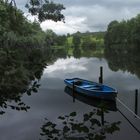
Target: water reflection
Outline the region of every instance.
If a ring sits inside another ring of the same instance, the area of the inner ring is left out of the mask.
[[[78,47],[74,47],[73,54],[74,57],[76,58],[80,58],[82,54],[81,53],[81,49]]]
[[[50,139],[65,140],[88,140],[92,139],[97,140],[102,140],[106,139],[106,135],[108,134],[112,134],[115,132],[120,130],[119,126],[121,122],[120,121],[114,122],[109,122],[105,121],[104,116],[105,113],[110,113],[107,111],[116,111],[116,103],[114,102],[110,103],[110,102],[98,100],[94,99],[95,98],[90,99],[84,96],[77,95],[78,93],[76,95],[76,99],[77,99],[83,102],[91,105],[96,108],[89,112],[87,112],[81,116],[76,112],[71,112],[70,114],[66,115],[60,116],[57,118],[59,123],[54,123],[45,118],[45,122],[42,126],[40,136],[41,134],[41,139],[46,140]],[[66,93],[72,95],[72,91],[70,88],[66,87],[65,90]]]
[[[55,61],[53,65],[48,66],[44,71],[44,74],[47,74],[50,78],[51,76],[54,77],[58,77],[58,75],[62,76],[61,75],[60,73],[67,74],[80,71],[87,71],[87,69],[85,65],[87,64],[87,61],[85,59],[81,59],[83,60],[82,64],[80,59],[77,59],[73,57],[68,58],[68,56],[66,59],[62,58],[57,59],[57,61]]]
[[[47,60],[48,64],[50,64],[54,62],[59,58],[66,58],[68,54],[66,49],[62,49],[64,48],[60,49],[62,48],[58,49],[51,49],[47,50],[47,54],[49,57]]]
[[[80,58],[84,57],[89,58],[94,57],[102,59],[105,56],[105,58],[107,61],[109,67],[112,71],[116,71],[115,72],[120,70],[126,72],[130,72],[132,74],[136,74],[140,79],[140,58],[139,51],[140,51],[138,46],[133,47],[135,46],[130,47],[124,44],[115,44],[114,46],[108,47],[105,48],[104,56],[103,55],[102,53],[96,54],[94,54],[94,51],[89,50],[83,51],[78,47],[74,47],[73,51],[72,55],[73,53],[74,58]],[[58,59],[56,58],[67,58],[68,54],[68,52],[65,48],[58,49],[54,49],[50,51],[50,62],[54,62]]]
[[[74,93],[74,97],[73,94],[73,93],[72,89],[66,86],[64,91],[73,98],[84,103],[92,106],[95,107],[105,108],[105,110],[113,111],[117,111],[116,102],[117,101],[112,101],[102,100],[97,98],[93,98],[86,96],[84,96],[77,92]]]
[[[37,49],[26,50],[24,49],[17,49],[11,48],[12,49],[2,48],[0,50],[0,105],[1,109],[0,114],[4,114],[5,113],[5,109],[8,108],[14,109],[19,111],[22,110],[27,111],[30,107],[23,102],[22,103],[22,99],[21,99],[24,94],[31,95],[32,92],[37,92],[40,85],[39,84],[39,79],[40,79],[43,72],[43,68],[44,68],[46,64],[44,60],[41,56],[41,51],[40,51]]]
[[[104,66],[104,82],[109,85],[115,87],[120,91],[118,95],[121,100],[132,109],[134,109],[134,94],[132,94],[135,88],[139,87],[139,80],[137,76],[133,75],[128,72],[124,72],[120,70],[116,72],[112,71],[108,66],[106,59],[90,58],[82,57],[77,59],[73,57],[68,58],[65,53],[61,55],[57,54],[58,52],[55,50],[52,57],[48,53],[49,58],[43,58],[41,53],[46,53],[39,50],[24,51],[24,49],[18,50],[11,50],[9,51],[0,49],[0,105],[2,113],[5,111],[7,112],[5,115],[1,116],[1,121],[0,126],[1,134],[0,138],[3,140],[12,139],[16,139],[20,140],[25,139],[35,140],[39,137],[40,129],[41,125],[42,131],[41,133],[45,136],[41,136],[41,139],[47,139],[48,127],[45,125],[49,123],[52,128],[52,122],[56,123],[55,129],[59,129],[62,135],[65,124],[62,123],[66,120],[66,113],[68,120],[73,119],[74,122],[70,121],[66,124],[69,124],[71,130],[72,126],[70,123],[75,123],[76,128],[76,133],[78,132],[80,127],[82,133],[86,137],[93,136],[94,140],[96,135],[97,138],[100,134],[104,137],[107,136],[107,139],[120,139],[124,138],[124,135],[127,134],[127,139],[139,139],[139,136],[121,116],[118,112],[115,112],[116,104],[107,103],[106,107],[109,112],[108,113],[100,108],[103,105],[98,105],[102,102],[94,101],[93,103],[90,99],[86,100],[85,98],[76,96],[77,100],[73,105],[72,98],[63,92],[64,86],[63,79],[67,78],[76,77],[80,77],[84,79],[88,79],[92,81],[98,81],[99,71],[100,66]],[[93,119],[96,120],[94,127],[96,128],[92,131],[95,135],[88,133],[84,133],[84,131],[91,130],[90,126]],[[27,110],[22,107],[28,108],[30,104],[31,109],[28,113],[20,111],[21,112],[15,112],[10,108],[20,110]],[[84,114],[88,114],[89,117],[91,113],[94,114],[88,121],[84,122]],[[116,128],[121,130],[119,134],[117,133],[108,137],[108,132],[112,133],[117,131],[111,128]],[[125,115],[130,116],[136,123],[138,127],[140,126],[139,122],[131,115],[125,112]],[[50,64],[43,72],[43,70],[46,65],[46,61]],[[50,120],[45,120],[42,126],[42,122],[46,116]],[[109,125],[108,129],[104,131],[104,127]],[[120,125],[118,122],[118,118],[122,122]],[[38,91],[39,94],[31,94]],[[32,97],[25,96],[23,95],[32,95]],[[99,129],[99,133],[95,133],[94,130],[95,130],[97,132]],[[76,116],[72,117],[75,113],[76,111]],[[127,111],[123,108],[123,112]],[[65,120],[61,120],[63,116]],[[55,118],[60,115],[58,119]],[[61,58],[57,58],[58,55]],[[140,111],[138,110],[138,116]],[[107,124],[106,120],[109,120]],[[91,106],[86,105],[87,103]],[[80,123],[83,124],[79,126]],[[103,131],[103,136],[101,133]],[[140,95],[138,98],[140,99]],[[81,113],[79,116],[79,112]]]
[[[106,47],[105,52],[105,56],[108,62],[108,64],[111,70],[115,71],[119,71],[120,70],[125,72],[126,71],[131,73],[132,74],[136,74],[140,79],[140,54],[139,56],[140,51],[139,46],[135,46],[133,45],[129,46],[124,44],[115,44],[114,46]]]

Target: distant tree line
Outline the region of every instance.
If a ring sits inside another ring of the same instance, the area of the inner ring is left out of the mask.
[[[104,48],[104,36],[105,32],[92,33],[90,32],[83,33],[77,32],[73,34],[61,35],[57,35],[53,30],[49,29],[45,31],[45,40],[46,46],[50,49],[55,50],[53,49],[58,49],[63,51],[65,50],[68,56],[69,54],[74,56],[76,57],[80,57],[80,56],[88,53],[91,52],[92,54],[98,50],[99,51],[103,50]]]
[[[126,21],[124,20],[120,22],[116,21],[117,20],[110,22],[110,24],[108,26],[107,31],[105,37],[105,43],[106,47],[111,47],[112,45],[119,44],[125,44],[130,46],[128,47],[132,47],[132,43],[134,45],[138,45],[140,42],[140,14],[137,15],[137,16],[131,19]]]
[[[50,47],[53,46],[65,46],[67,38],[66,35],[57,35],[53,30],[49,29],[47,30],[46,30],[45,34],[45,38],[46,46]]]
[[[93,32],[89,32],[83,33],[78,32],[72,35],[73,39],[73,45],[77,47],[77,46],[81,46],[84,50],[95,50],[96,48],[103,47],[104,45],[104,39],[103,41],[104,37],[104,32],[100,32],[96,33],[96,32],[91,33]]]

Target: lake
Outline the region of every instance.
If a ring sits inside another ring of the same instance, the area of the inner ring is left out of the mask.
[[[90,112],[94,109],[98,108],[94,106],[77,99],[73,103],[73,98],[64,91],[65,90],[64,79],[69,78],[78,77],[92,81],[98,82],[100,71],[100,66],[104,67],[103,68],[103,80],[104,84],[114,87],[118,90],[118,99],[126,105],[124,106],[118,101],[116,101],[116,107],[122,112],[116,111],[109,111],[109,113],[104,113],[104,120],[110,123],[121,121],[118,126],[120,130],[113,132],[113,134],[106,133],[105,135],[107,140],[116,140],[125,138],[129,140],[133,139],[138,140],[140,139],[140,133],[138,132],[140,129],[140,120],[130,111],[135,111],[135,89],[139,89],[140,85],[140,80],[137,74],[133,73],[133,74],[128,71],[119,69],[119,70],[114,71],[109,67],[108,62],[105,58],[89,57],[90,58],[84,57],[76,58],[72,57],[58,58],[49,64],[44,70],[40,80],[38,81],[40,85],[37,93],[32,93],[30,97],[26,93],[22,97],[22,101],[27,104],[30,108],[27,112],[14,110],[10,108],[4,109],[6,113],[0,116],[1,117],[0,124],[0,139],[3,140],[33,140],[46,139],[40,135],[41,131],[41,127],[45,124],[45,118],[61,127],[60,120],[56,119],[60,116],[66,115],[72,112],[76,112],[78,115],[77,119],[80,121],[84,113]],[[138,95],[138,108],[137,115],[140,116],[140,92]],[[11,99],[9,102],[7,99],[6,103],[9,104],[9,103],[14,104]],[[100,116],[97,116],[97,120],[100,120]],[[125,108],[129,106],[129,110]]]

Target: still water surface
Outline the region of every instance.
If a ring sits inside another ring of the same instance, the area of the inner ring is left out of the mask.
[[[9,109],[7,109],[5,114],[1,116],[0,123],[0,140],[39,140],[40,136],[41,128],[44,123],[44,119],[46,118],[55,123],[60,123],[57,119],[58,116],[68,114],[74,111],[78,113],[78,114],[82,114],[91,111],[94,107],[77,100],[73,104],[73,98],[64,92],[65,86],[63,80],[66,78],[81,77],[79,78],[87,79],[93,81],[98,82],[99,72],[100,66],[103,66],[104,83],[110,86],[115,87],[118,91],[118,98],[133,111],[135,106],[135,89],[139,89],[140,85],[140,80],[137,76],[126,71],[124,72],[120,70],[115,72],[110,69],[107,62],[104,58],[93,58],[95,57],[90,58],[82,57],[78,59],[71,57],[65,59],[61,58],[57,59],[53,64],[51,64],[45,68],[40,82],[41,85],[38,92],[33,94],[30,97],[26,95],[23,96],[23,101],[31,107],[28,112],[20,111],[20,112]],[[113,135],[107,134],[107,140],[116,140],[125,138],[128,140],[140,140],[140,135],[128,122],[118,111],[110,111],[110,113],[105,113],[104,120],[110,122],[114,122],[121,121],[121,124],[119,125],[120,131],[113,132]],[[117,103],[117,108],[122,111],[125,116],[140,130],[140,120],[134,116],[134,115],[118,102]],[[138,110],[138,114],[140,117],[140,94],[139,97]]]

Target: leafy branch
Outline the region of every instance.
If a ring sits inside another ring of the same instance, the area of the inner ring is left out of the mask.
[[[30,0],[29,3],[28,2],[25,6],[31,14],[37,16],[40,22],[42,22],[46,20],[52,20],[56,22],[59,21],[64,21],[64,16],[65,15],[61,14],[61,11],[65,9],[63,5],[61,4],[57,4],[51,1],[51,2],[47,0]]]

